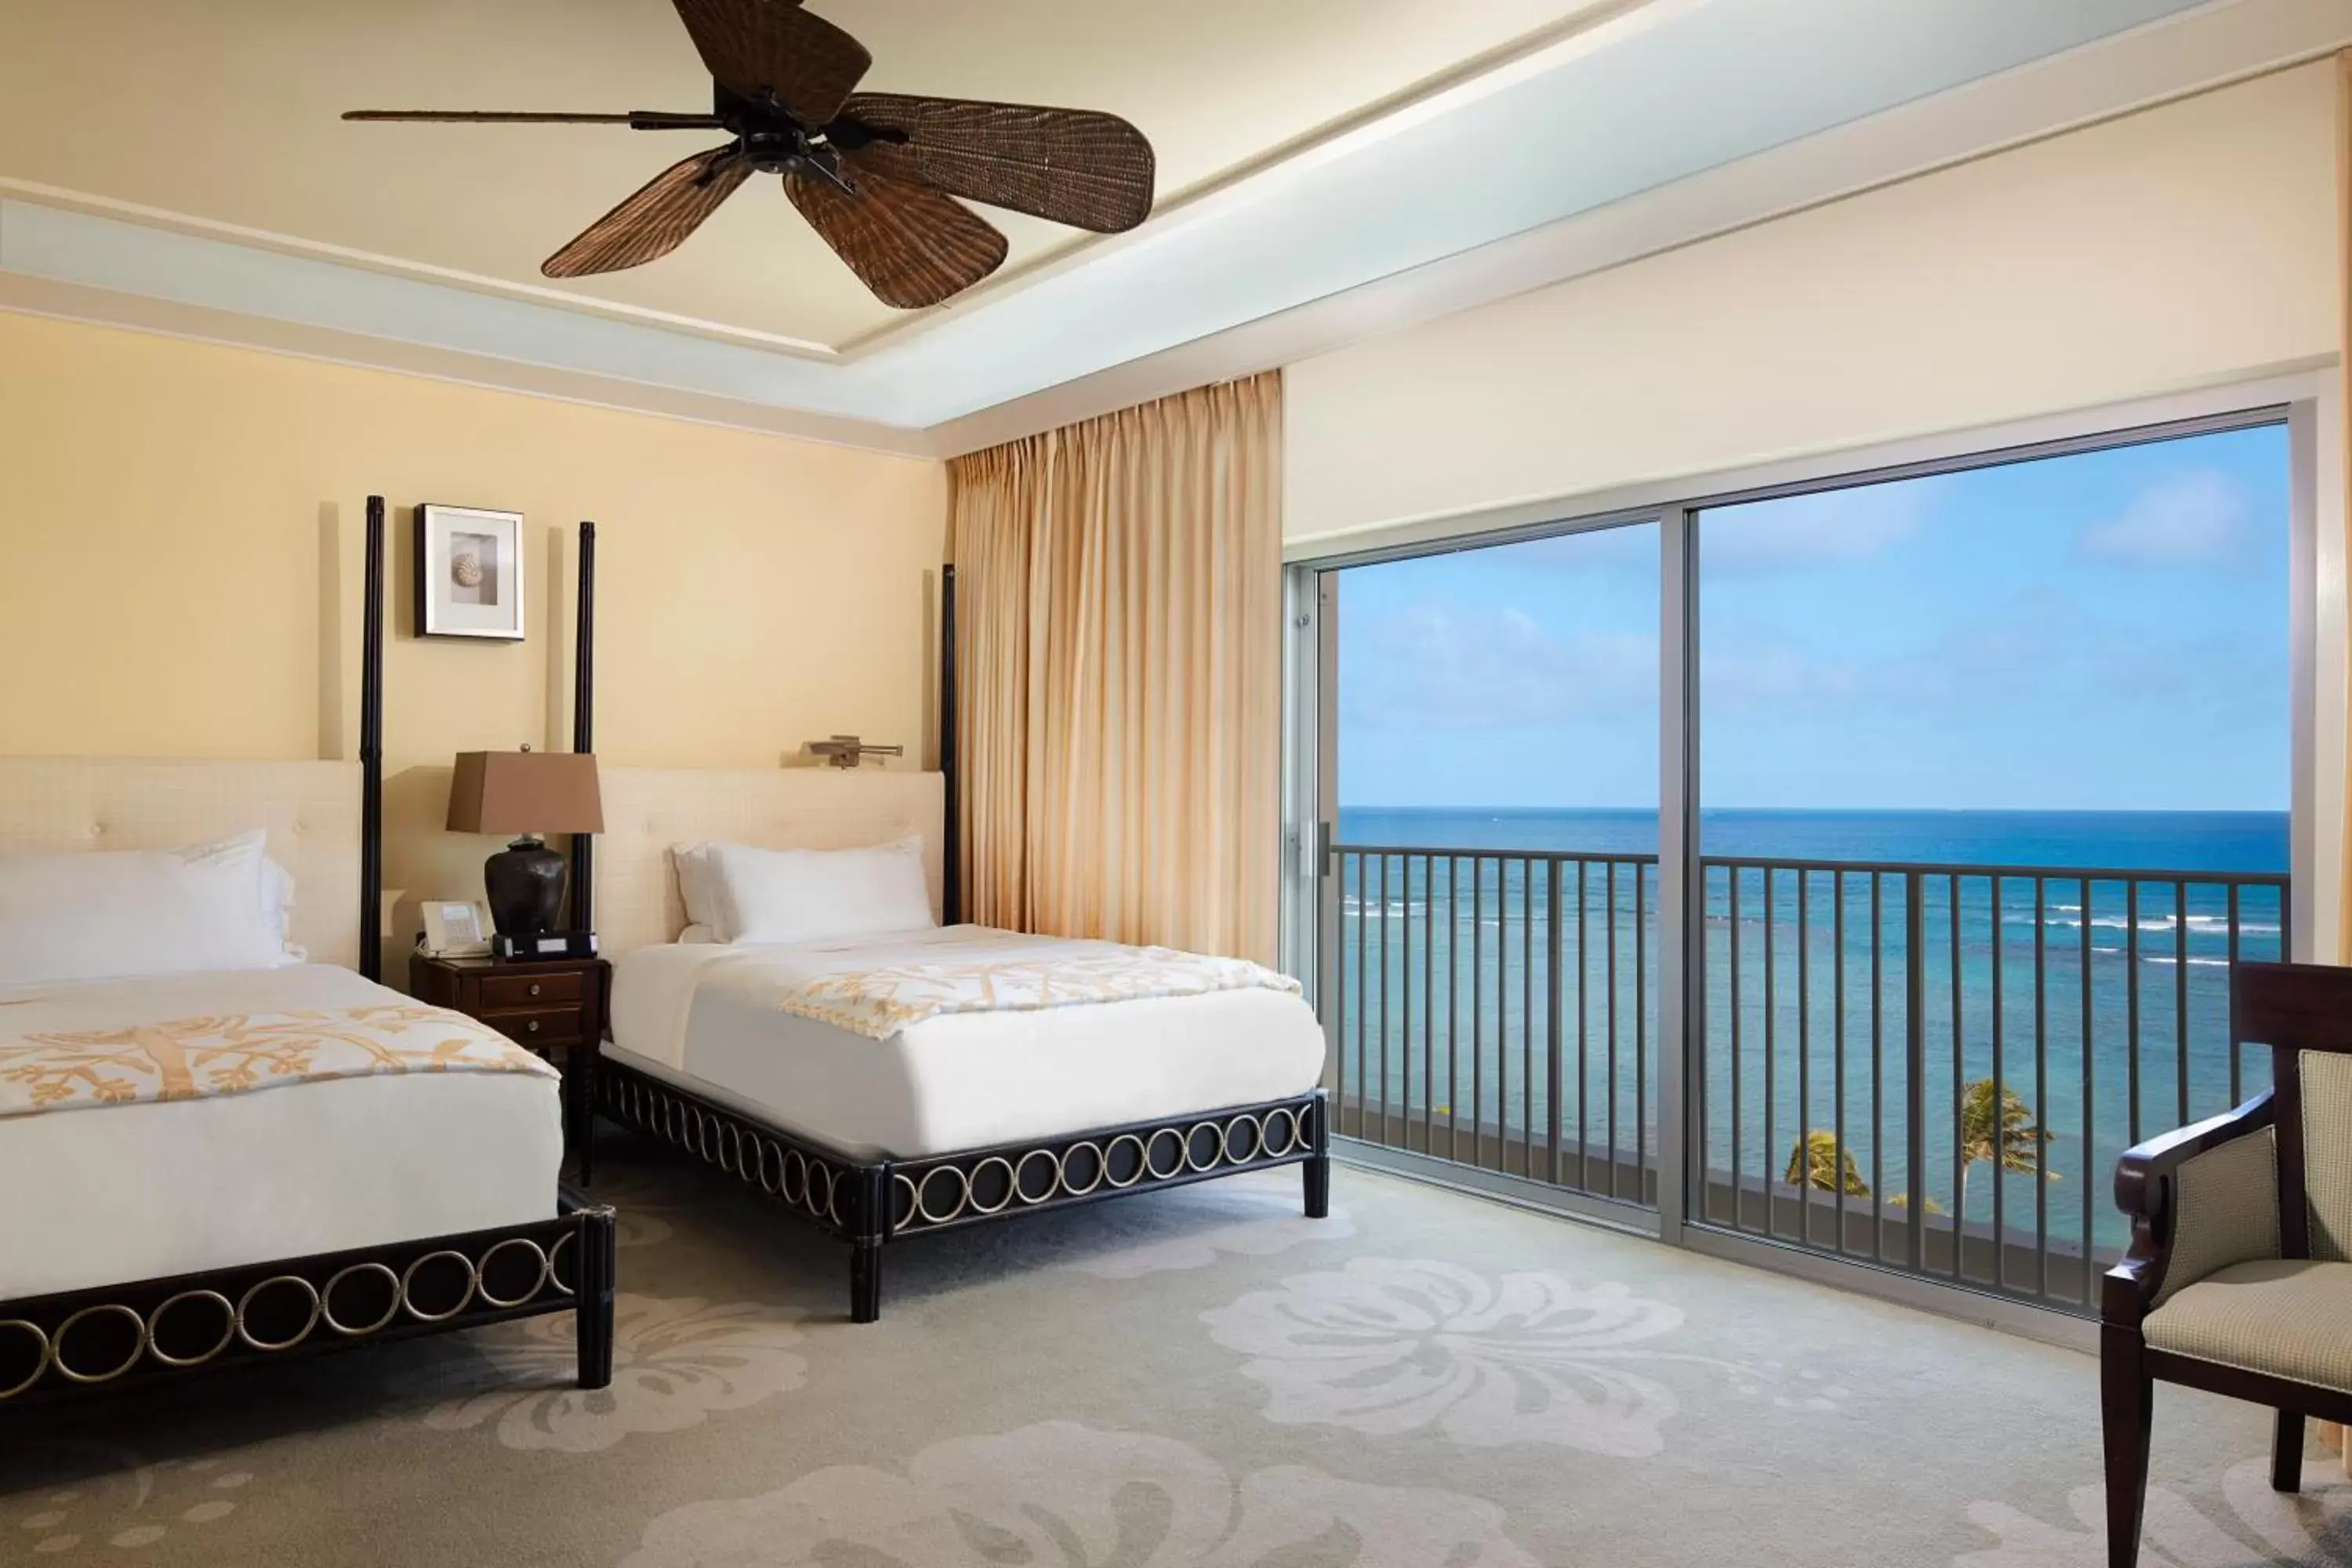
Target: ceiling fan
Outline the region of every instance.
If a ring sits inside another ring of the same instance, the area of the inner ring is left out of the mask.
[[[723,129],[733,140],[670,166],[544,261],[542,274],[562,279],[635,267],[673,251],[754,173],[777,174],[798,212],[884,303],[908,310],[938,304],[990,275],[1006,258],[1005,237],[957,196],[1098,232],[1131,229],[1150,214],[1155,155],[1144,135],[1118,116],[1085,110],[853,91],[872,63],[870,52],[848,33],[788,0],[673,0],[715,86],[711,112],[564,113],[527,111],[350,110],[345,121],[612,124],[644,131]]]

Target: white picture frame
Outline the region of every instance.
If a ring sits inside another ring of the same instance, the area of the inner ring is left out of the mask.
[[[525,567],[521,513],[452,505],[426,504],[415,508],[415,627],[418,637],[523,641]]]

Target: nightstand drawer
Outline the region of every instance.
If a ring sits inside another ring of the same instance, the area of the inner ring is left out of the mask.
[[[548,1008],[486,1010],[479,1016],[478,1021],[525,1045],[576,1044],[583,1036],[583,1010],[574,1005]]]
[[[562,973],[486,975],[479,982],[480,1005],[484,1010],[516,1008],[547,1008],[560,1003],[577,1003],[583,995],[584,978],[583,973],[576,970]]]

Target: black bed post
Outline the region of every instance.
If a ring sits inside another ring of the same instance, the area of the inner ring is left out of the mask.
[[[579,1387],[593,1390],[608,1387],[613,1375],[616,1222],[615,1211],[610,1205],[591,1205],[576,1210],[575,1246],[579,1260],[575,1279],[576,1375]]]
[[[1301,1165],[1304,1189],[1304,1210],[1307,1217],[1319,1219],[1328,1217],[1329,1206],[1329,1183],[1331,1161],[1329,1151],[1329,1121],[1328,1091],[1318,1089],[1315,1092],[1312,1113],[1311,1146],[1313,1155]]]
[[[369,496],[365,504],[362,678],[360,725],[360,757],[362,772],[359,952],[359,971],[365,979],[382,981],[383,782],[383,582],[385,534],[385,500],[382,496]]]
[[[956,591],[957,569],[950,563],[942,571],[940,670],[940,749],[944,794],[943,851],[943,891],[944,924],[958,924],[962,919],[962,868],[958,757],[959,736]]]
[[[859,1181],[856,1217],[852,1237],[851,1322],[868,1323],[877,1321],[880,1314],[882,1249],[889,1233],[889,1201],[892,1184],[891,1166],[887,1161],[856,1169]]]
[[[573,721],[573,750],[582,753],[593,752],[593,619],[596,526],[593,521],[583,521],[580,531],[575,637],[575,673]],[[571,928],[576,931],[593,931],[593,835],[577,835],[572,844]]]

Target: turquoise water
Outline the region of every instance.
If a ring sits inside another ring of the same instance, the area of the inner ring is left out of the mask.
[[[1939,1211],[2045,1236],[2053,1248],[2112,1250],[2125,1233],[2106,1194],[2114,1158],[2135,1139],[2214,1113],[2268,1085],[2260,1057],[2233,1060],[2227,1036],[2230,959],[2283,955],[2289,935],[2280,889],[2228,885],[2188,877],[2010,877],[1775,871],[1717,866],[1706,871],[1706,1053],[1698,1084],[1709,1168],[1759,1185],[1783,1175],[1805,1127],[1840,1134],[1859,1176],[1882,1201],[1910,1193],[1910,1108],[1924,1107],[1918,1192]],[[1481,1129],[1549,1145],[1556,1096],[1564,1144],[1607,1148],[1612,1110],[1621,1157],[1655,1148],[1658,1055],[1656,869],[1623,859],[1573,866],[1521,860],[1446,856],[1444,849],[1654,855],[1656,817],[1650,812],[1345,809],[1340,842],[1439,852],[1349,858],[1341,867],[1339,1023],[1347,1093],[1398,1118]],[[2163,873],[2284,873],[2289,859],[2284,813],[1758,812],[1704,814],[1701,853],[1711,858]],[[2049,1134],[2040,1173],[1955,1163],[1954,1110],[1962,1088],[1994,1075]],[[1558,897],[1561,1060],[1556,1081],[1549,1058],[1552,908]],[[1911,1082],[1912,890],[1917,889],[1918,1083]]]

